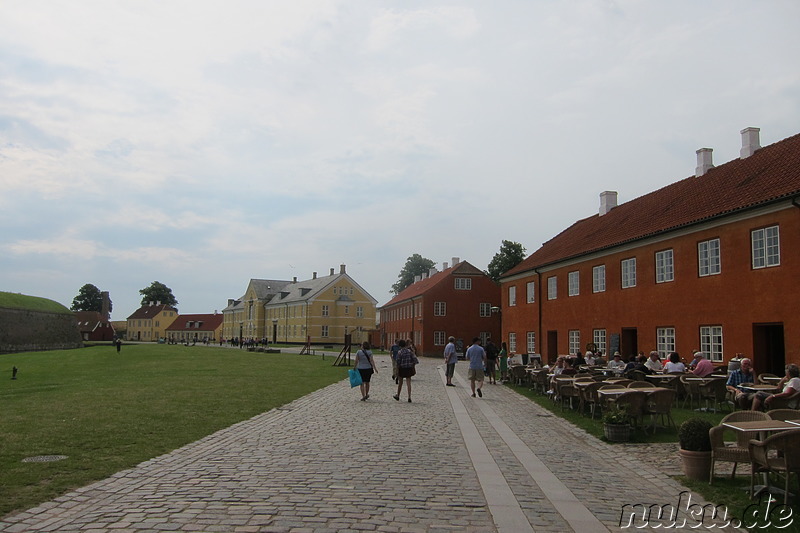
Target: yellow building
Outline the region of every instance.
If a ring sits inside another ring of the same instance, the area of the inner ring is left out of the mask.
[[[369,331],[375,328],[377,301],[346,273],[345,265],[341,265],[338,275],[332,267],[328,276],[318,277],[315,271],[311,279],[300,281],[295,278],[289,282],[270,280],[251,280],[247,293],[240,300],[229,300],[229,304],[223,312],[224,318],[223,331],[226,339],[239,337],[245,339],[267,339],[271,342],[288,343],[304,343],[308,340],[314,344],[343,343],[346,335],[350,333],[353,344],[369,340]]]
[[[127,318],[127,330],[126,339],[134,341],[157,341],[166,337],[165,331],[172,323],[178,315],[178,310],[168,305],[157,302],[149,302],[148,304],[141,307]]]

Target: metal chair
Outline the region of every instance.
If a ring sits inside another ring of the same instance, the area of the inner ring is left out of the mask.
[[[751,479],[750,494],[752,500],[754,493],[754,481],[757,473],[765,473],[768,493],[770,489],[769,473],[777,473],[785,476],[784,497],[784,505],[788,504],[790,478],[793,473],[798,479],[798,487],[800,487],[800,429],[777,432],[763,441],[755,440],[750,440],[748,449],[751,465]]]
[[[737,464],[741,462],[750,462],[748,449],[750,438],[747,433],[737,432],[722,425],[727,422],[770,420],[766,413],[746,410],[733,412],[727,415],[721,420],[720,425],[713,427],[708,431],[712,446],[711,466],[709,484],[713,482],[716,461],[722,461],[733,462],[732,480],[735,476]],[[724,439],[726,431],[734,433],[737,441],[728,444]]]

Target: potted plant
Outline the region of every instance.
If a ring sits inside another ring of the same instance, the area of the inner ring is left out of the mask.
[[[709,421],[702,418],[695,417],[684,421],[678,429],[678,436],[684,475],[690,479],[703,481],[709,479],[711,463],[711,453],[712,447],[708,431],[713,427]]]
[[[631,427],[629,423],[629,417],[627,412],[615,405],[613,405],[605,411],[602,418],[604,430],[604,434],[607,440],[611,442],[627,442],[630,438]]]

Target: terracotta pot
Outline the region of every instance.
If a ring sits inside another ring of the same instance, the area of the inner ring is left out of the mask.
[[[626,424],[612,424],[604,423],[604,434],[607,440],[611,442],[626,442],[630,440],[631,425]]]
[[[711,451],[692,451],[682,449],[678,450],[682,459],[683,472],[686,477],[693,480],[704,481],[709,481],[711,465]]]

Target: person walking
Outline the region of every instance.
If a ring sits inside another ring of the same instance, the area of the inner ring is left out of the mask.
[[[400,348],[396,338],[393,344],[390,349],[391,353],[392,367],[392,378],[395,382],[395,384],[399,383],[399,379],[397,375],[397,356],[399,352]]]
[[[370,342],[364,341],[361,349],[358,350],[355,357],[355,367],[360,373],[362,380],[362,384],[360,385],[360,389],[362,396],[361,401],[365,401],[369,398],[370,382],[372,374],[377,373],[377,369],[374,364],[373,354],[370,350]]]
[[[509,378],[508,377],[508,353],[507,346],[506,342],[502,342],[500,351],[498,355],[500,371],[501,383],[507,382]]]
[[[489,384],[496,384],[496,371],[497,359],[499,351],[496,345],[492,342],[491,338],[487,338],[485,349],[487,361],[485,366]]]
[[[408,397],[408,403],[412,403],[411,394],[411,377],[415,375],[415,365],[419,362],[414,352],[407,346],[407,342],[402,339],[398,342],[399,349],[397,359],[398,369],[397,373],[398,379],[398,383],[397,394],[392,397],[398,402],[402,389],[404,377],[407,383]]]
[[[479,397],[482,397],[482,392],[481,390],[484,379],[484,370],[487,360],[485,349],[480,344],[480,338],[475,337],[472,344],[468,349],[466,353],[466,358],[470,361],[468,373],[468,378],[470,381],[472,393],[472,397],[476,397],[476,392]]]
[[[446,370],[445,374],[446,378],[446,386],[454,387],[455,385],[451,382],[454,375],[455,366],[458,359],[456,351],[455,342],[454,344],[455,338],[451,335],[444,350],[444,361],[446,366]]]

